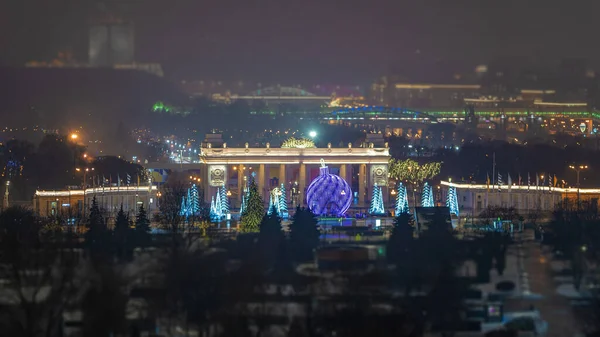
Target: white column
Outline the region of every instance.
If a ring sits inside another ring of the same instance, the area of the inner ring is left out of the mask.
[[[306,183],[306,164],[302,163],[300,164],[299,177],[299,182],[298,180],[299,186],[299,204],[304,206],[306,197],[305,193]]]
[[[279,177],[278,175],[279,182],[280,184],[284,184],[285,185],[287,189],[286,172],[286,165],[284,164],[280,164],[279,171]]]
[[[264,201],[265,199],[265,164],[259,164],[259,167],[257,175],[258,175],[258,187],[259,193],[263,199]]]
[[[367,173],[366,164],[360,164],[358,177],[359,181],[358,200],[359,205],[363,206],[364,205],[365,205],[366,198],[365,200],[365,194],[367,179]]]

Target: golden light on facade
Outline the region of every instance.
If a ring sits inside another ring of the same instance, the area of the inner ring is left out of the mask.
[[[290,137],[289,139],[285,140],[281,146],[281,148],[316,148],[316,147],[313,141],[309,139],[303,138],[298,139],[294,137]]]

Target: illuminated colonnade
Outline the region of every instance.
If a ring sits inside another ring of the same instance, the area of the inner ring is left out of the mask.
[[[305,205],[306,188],[318,173],[322,158],[331,169],[339,169],[339,175],[352,186],[355,169],[357,170],[358,206],[365,206],[371,194],[372,186],[376,183],[380,186],[387,186],[388,163],[390,156],[388,147],[376,148],[372,146],[364,148],[354,148],[350,145],[346,148],[332,148],[330,144],[325,148],[303,147],[271,148],[268,143],[266,147],[258,148],[228,148],[225,143],[222,147],[214,147],[207,144],[201,150],[200,160],[207,166],[202,181],[205,192],[205,200],[210,203],[210,198],[216,194],[216,189],[225,184],[229,190],[237,191],[236,200],[236,205],[239,206],[246,177],[253,171],[259,191],[264,201],[268,201],[270,189],[274,187],[269,184],[271,178],[278,178],[278,184],[284,183],[288,193],[293,193],[293,189],[288,186],[297,186],[297,193],[296,202],[292,206],[297,204]],[[238,179],[232,179],[236,171]],[[287,200],[292,200],[290,195]]]

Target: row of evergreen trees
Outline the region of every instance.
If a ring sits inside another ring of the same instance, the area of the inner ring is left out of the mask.
[[[459,240],[451,226],[449,217],[440,210],[429,217],[427,227],[416,235],[413,217],[409,214],[404,213],[396,217],[391,235],[387,245],[386,257],[389,263],[395,266],[394,273],[396,279],[395,284],[403,289],[405,298],[412,298],[416,292],[426,294],[423,320],[429,322],[434,329],[447,333],[461,329],[460,323],[464,321],[467,309],[465,302],[470,286],[475,283],[487,283],[490,279],[490,270],[495,266],[501,276],[504,270],[506,254],[510,238],[506,233],[488,232],[470,240]],[[476,273],[474,277],[458,276],[457,270],[462,267],[467,259],[476,263]]]
[[[147,247],[152,242],[150,223],[148,216],[143,204],[139,207],[135,220],[131,219],[124,211],[122,205],[116,217],[112,230],[108,227],[106,219],[103,216],[94,196],[89,212],[86,224],[87,230],[84,235],[85,243],[86,247],[89,248],[92,255],[101,255],[105,254],[111,249],[116,253],[119,258],[130,258],[135,247]]]

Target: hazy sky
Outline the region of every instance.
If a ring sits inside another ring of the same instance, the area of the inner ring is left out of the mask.
[[[132,0],[130,14],[136,25],[136,56],[141,61],[161,62],[169,74],[184,78],[265,80],[274,79],[292,79],[331,82],[367,81],[384,73],[390,66],[411,63],[417,49],[419,57],[450,60],[469,66],[508,56],[521,57],[530,63],[553,62],[563,57],[584,57],[595,63],[600,56],[600,46],[597,42],[597,18],[600,13],[600,0],[590,0],[358,0]],[[6,63],[20,63],[30,60],[47,58],[61,48],[72,47],[81,59],[85,57],[86,22],[94,11],[93,0],[2,0],[0,4],[0,60]]]

